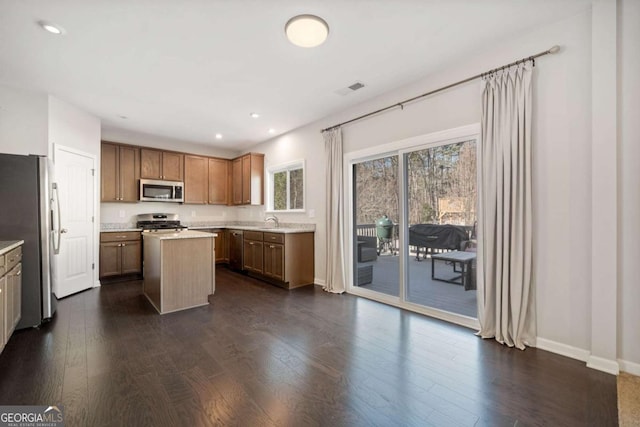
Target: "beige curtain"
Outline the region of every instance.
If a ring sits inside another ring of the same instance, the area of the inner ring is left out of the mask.
[[[531,170],[532,63],[526,63],[483,78],[482,109],[482,139],[479,163],[480,171],[478,274],[479,279],[478,302],[480,329],[478,334],[484,338],[495,338],[498,342],[521,349],[535,344],[536,326],[532,272],[532,203]]]
[[[326,283],[324,290],[333,293],[343,293],[345,289],[344,248],[343,190],[342,137],[341,127],[323,132],[325,144],[326,168],[326,249],[325,257],[326,261]]]

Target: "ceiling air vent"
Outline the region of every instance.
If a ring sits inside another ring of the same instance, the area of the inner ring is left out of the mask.
[[[337,90],[335,93],[342,96],[345,96],[358,90],[366,86],[361,82],[356,82],[347,87]]]

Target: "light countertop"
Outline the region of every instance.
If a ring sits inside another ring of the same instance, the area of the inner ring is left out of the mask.
[[[274,227],[244,226],[245,225],[226,225],[224,226],[189,226],[188,228],[191,230],[214,229],[228,229],[233,230],[254,231],[258,231],[276,233],[286,234],[297,233],[312,233],[316,231],[312,229],[301,228],[281,227],[276,228]]]
[[[24,240],[13,240],[9,241],[0,241],[0,255],[4,255],[4,254],[21,245],[24,244]]]
[[[179,239],[202,238],[212,238],[217,236],[217,234],[197,231],[191,230],[183,230],[185,231],[166,233],[167,232],[153,233],[143,233],[143,238],[153,238],[161,240],[174,240]]]
[[[181,224],[187,226],[189,230],[231,229],[236,230],[258,231],[267,232],[288,234],[293,233],[302,233],[315,232],[315,224],[299,224],[287,223],[277,228],[273,227],[266,227],[257,225],[241,224],[219,224],[195,223],[190,224],[187,220]],[[132,228],[131,224],[123,223],[102,223],[100,232],[138,232],[143,230],[139,228]]]

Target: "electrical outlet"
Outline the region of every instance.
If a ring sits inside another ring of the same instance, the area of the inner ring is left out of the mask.
[[[125,211],[123,210],[119,210],[119,218],[125,218]]]
[[[309,209],[308,212],[308,217],[311,218],[315,218],[315,209]]]
[[[192,217],[196,217],[196,211],[191,211],[191,215]]]

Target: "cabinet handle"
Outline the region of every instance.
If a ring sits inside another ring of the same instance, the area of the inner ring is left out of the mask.
[[[16,276],[20,276],[21,275],[21,271],[19,271],[16,275]]]
[[[270,248],[273,249],[276,247],[272,245],[271,246],[270,244]]]
[[[250,245],[254,245],[254,243],[253,242],[249,242]]]

